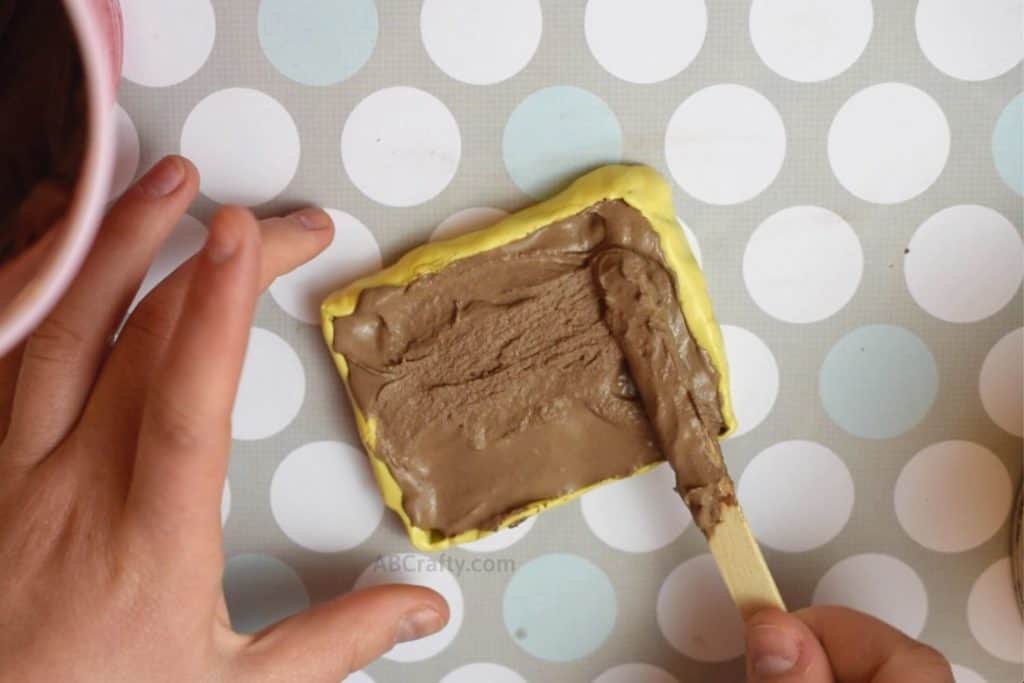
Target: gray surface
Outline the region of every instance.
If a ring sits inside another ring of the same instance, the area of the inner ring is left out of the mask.
[[[786,122],[788,145],[784,169],[769,189],[745,204],[717,207],[694,200],[675,186],[676,207],[700,239],[708,282],[719,320],[755,331],[774,350],[781,374],[780,392],[772,415],[754,431],[725,445],[729,465],[737,480],[754,454],[779,441],[797,438],[821,441],[847,460],[858,493],[850,522],[834,541],[805,553],[765,552],[787,601],[794,607],[808,604],[819,577],[839,559],[861,552],[887,552],[912,565],[927,585],[930,605],[922,638],[994,683],[1020,681],[1020,667],[991,657],[971,635],[965,621],[967,595],[978,574],[1007,552],[1009,525],[975,550],[948,555],[928,551],[911,540],[898,525],[892,503],[893,486],[902,466],[917,451],[936,440],[970,439],[996,452],[1019,482],[1021,442],[992,424],[976,395],[978,370],[985,354],[1002,335],[1022,324],[1022,295],[994,316],[973,325],[951,325],[930,316],[910,299],[901,270],[903,251],[917,225],[940,209],[957,203],[979,203],[998,210],[1019,228],[1024,220],[1021,201],[995,174],[989,144],[992,126],[1005,104],[1021,90],[1021,68],[984,83],[957,82],[927,63],[913,37],[913,2],[875,2],[874,33],[866,52],[850,70],[827,82],[807,86],[787,81],[768,70],[753,50],[747,32],[747,2],[712,2],[707,39],[697,59],[678,76],[654,86],[636,86],[614,79],[592,57],[583,38],[583,3],[544,2],[544,38],[527,69],[501,85],[481,88],[452,81],[427,58],[419,38],[418,7],[410,2],[379,0],[380,37],[370,63],[341,85],[325,88],[304,87],[281,76],[264,57],[256,37],[255,1],[217,1],[218,39],[209,61],[192,79],[172,88],[148,89],[125,82],[120,99],[140,130],[143,169],[165,153],[177,151],[182,121],[195,104],[208,93],[229,86],[253,86],[276,97],[298,122],[304,146],[298,175],[279,199],[256,209],[264,215],[305,202],[340,208],[358,217],[374,232],[387,262],[423,239],[445,217],[465,206],[495,206],[511,210],[531,203],[509,180],[501,160],[501,131],[512,107],[537,88],[555,84],[576,84],[601,96],[620,117],[626,160],[646,163],[667,174],[662,142],[667,119],[687,94],[721,81],[745,84],[768,95]],[[376,663],[367,670],[378,681],[434,681],[463,663],[483,660],[506,664],[531,681],[588,680],[617,663],[642,660],[663,667],[683,681],[739,681],[742,661],[704,665],[677,654],[662,638],[654,618],[655,599],[663,577],[683,560],[705,551],[703,540],[691,525],[678,540],[655,552],[635,556],[615,551],[592,536],[576,503],[543,515],[526,539],[497,555],[523,562],[544,552],[567,551],[589,558],[608,573],[618,590],[619,616],[612,637],[595,655],[571,664],[550,664],[530,657],[515,644],[502,624],[500,604],[507,574],[472,574],[459,579],[468,605],[460,636],[438,656],[416,664]],[[229,473],[234,501],[224,540],[227,554],[258,551],[281,557],[299,572],[314,601],[345,591],[378,553],[410,550],[396,520],[389,513],[370,540],[352,551],[319,555],[299,548],[278,529],[268,503],[269,482],[280,459],[298,446],[320,439],[350,439],[342,392],[316,329],[290,318],[267,296],[258,309],[257,324],[281,335],[300,354],[308,386],[302,412],[283,432],[260,442],[236,442]],[[845,192],[830,171],[824,143],[832,117],[848,96],[864,87],[889,80],[912,83],[934,96],[946,114],[953,134],[949,161],[940,179],[919,197],[893,206],[870,205]],[[416,85],[443,99],[461,124],[463,155],[457,176],[439,198],[408,210],[384,207],[363,196],[348,180],[337,153],[341,128],[350,109],[368,93],[391,84]],[[742,278],[741,257],[749,234],[765,217],[784,207],[819,204],[843,216],[856,229],[865,253],[865,275],[853,301],[836,316],[811,326],[791,325],[769,317],[749,298]],[[924,422],[899,438],[877,441],[854,438],[830,421],[818,400],[817,379],[823,356],[839,337],[863,323],[897,323],[917,333],[931,347],[940,368],[940,396]],[[201,198],[193,213],[207,219],[213,204]]]

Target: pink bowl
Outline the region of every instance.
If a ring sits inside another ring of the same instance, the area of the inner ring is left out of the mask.
[[[63,0],[77,39],[85,73],[86,106],[88,114],[85,151],[79,175],[63,227],[51,232],[30,249],[0,269],[0,356],[22,340],[56,304],[78,271],[92,243],[107,201],[114,157],[113,111],[122,58],[122,18],[117,0]]]

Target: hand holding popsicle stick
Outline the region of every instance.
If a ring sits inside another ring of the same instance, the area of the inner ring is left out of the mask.
[[[657,263],[626,249],[608,249],[593,259],[592,272],[604,305],[604,319],[622,352],[661,450],[676,472],[676,488],[704,534],[726,586],[745,623],[748,681],[791,683],[953,683],[950,667],[942,655],[868,615],[837,607],[816,607],[788,614],[779,591],[743,515],[718,442],[723,422],[715,375],[706,356],[691,337],[668,272]]]
[[[624,357],[662,451],[676,472],[676,488],[704,534],[726,586],[745,623],[748,680],[781,683],[952,683],[951,669],[941,654],[873,618],[844,608],[817,607],[788,614],[779,591],[743,515],[718,442],[722,419],[713,373],[709,373],[706,358],[693,341],[676,300],[670,275],[658,264],[626,249],[608,249],[593,259],[592,271],[604,305],[604,318]]]
[[[705,361],[690,338],[679,308],[674,303],[672,285],[667,273],[654,263],[625,250],[609,250],[594,260],[594,275],[603,297],[606,321],[623,353],[661,447],[676,472],[677,489],[705,535],[725,584],[744,621],[746,631],[748,680],[778,683],[953,683],[951,670],[943,655],[873,618],[844,608],[816,607],[789,614],[740,507],[718,443],[719,419],[717,401],[709,402],[695,382],[693,369]]]

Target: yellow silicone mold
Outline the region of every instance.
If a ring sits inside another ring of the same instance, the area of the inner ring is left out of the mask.
[[[321,306],[322,333],[350,398],[358,429],[386,505],[400,517],[414,546],[419,550],[434,551],[480,539],[494,532],[486,530],[470,530],[453,537],[446,537],[438,531],[414,526],[402,506],[402,493],[385,462],[376,456],[375,448],[376,419],[365,414],[354,398],[348,383],[348,367],[345,357],[333,349],[334,319],[352,314],[363,290],[381,286],[405,286],[420,276],[435,272],[455,261],[516,241],[549,224],[571,216],[602,200],[620,199],[644,215],[658,235],[666,264],[673,274],[681,307],[692,336],[709,355],[719,374],[719,397],[727,435],[735,429],[735,419],[731,405],[727,364],[720,331],[714,317],[702,274],[675,219],[670,188],[663,178],[652,169],[642,166],[611,165],[597,169],[578,179],[556,196],[511,215],[493,226],[452,239],[423,245],[407,253],[392,266],[357,281],[327,297]],[[541,500],[509,513],[497,528],[506,528],[542,511],[565,503],[611,480],[605,480],[553,499]],[[651,465],[636,472],[646,471]]]

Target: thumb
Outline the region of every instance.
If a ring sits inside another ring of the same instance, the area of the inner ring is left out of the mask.
[[[757,613],[745,623],[747,678],[750,683],[835,683],[828,658],[822,646],[809,627],[795,615],[774,609],[769,609]]]
[[[241,666],[258,681],[328,681],[335,683],[350,673],[361,669],[399,643],[428,636],[442,629],[448,620],[448,608],[443,598],[433,590],[409,585],[382,585],[349,593],[284,620],[255,635],[241,655]]]

